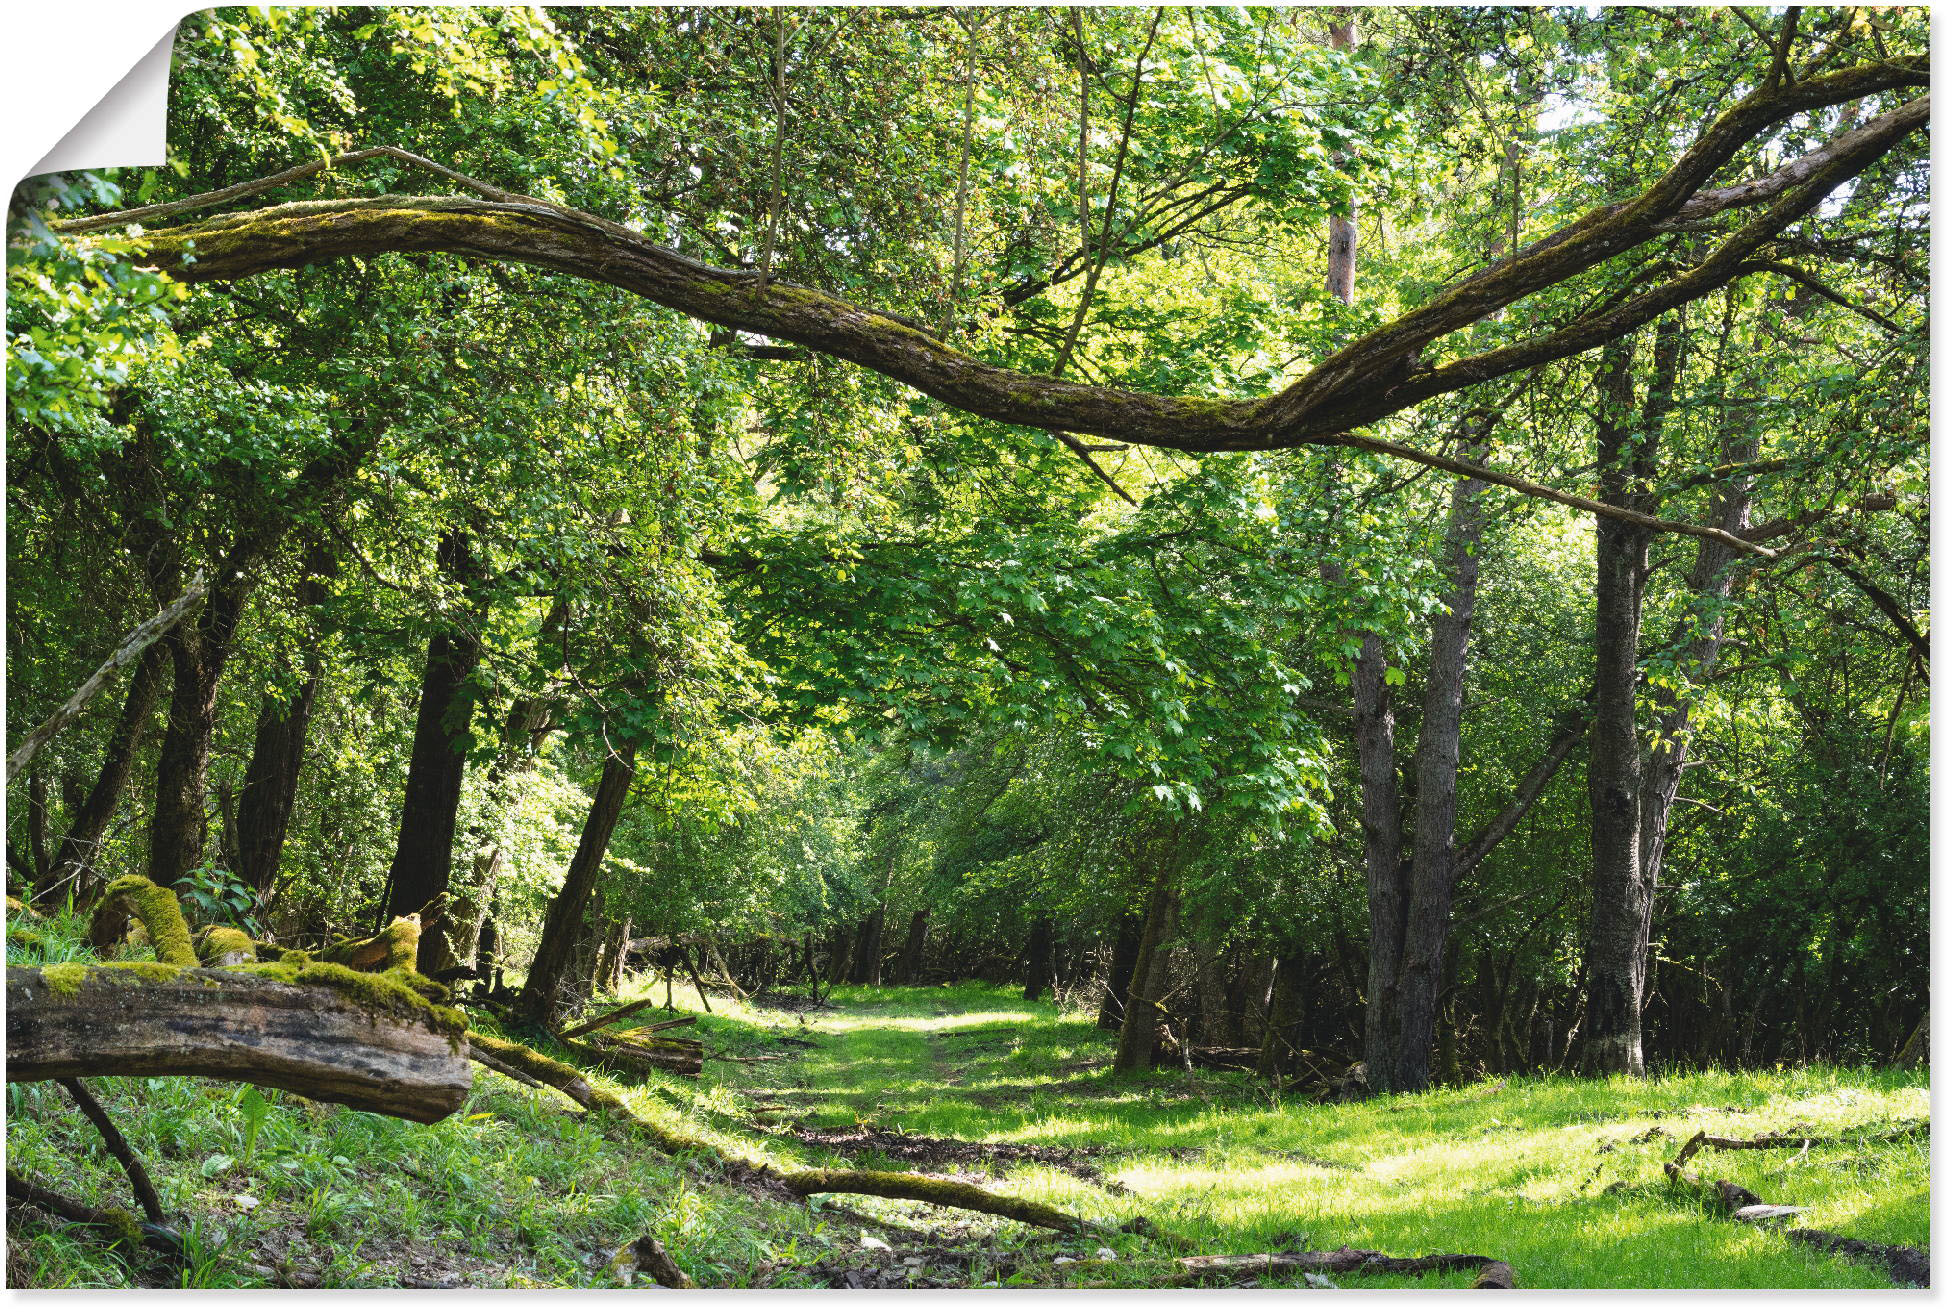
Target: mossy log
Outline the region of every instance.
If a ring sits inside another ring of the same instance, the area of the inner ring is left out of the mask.
[[[360,975],[336,965],[258,966],[214,971],[148,962],[8,968],[6,986],[7,1078],[10,1082],[116,1075],[178,1075],[242,1081],[423,1123],[436,1122],[460,1108],[472,1080],[458,1012],[429,1003],[399,979]]]
[[[98,949],[107,948],[127,936],[131,919],[141,922],[154,949],[157,962],[189,968],[200,964],[192,942],[190,932],[175,894],[138,875],[126,875],[109,882],[92,917],[89,936],[91,944]]]
[[[992,1214],[1032,1225],[1073,1234],[1095,1232],[1101,1228],[1079,1217],[1036,1202],[1002,1195],[972,1184],[911,1173],[836,1169],[810,1169],[774,1173],[786,1188],[803,1197],[821,1193],[848,1193],[924,1202]]]
[[[241,930],[225,926],[208,926],[198,934],[195,944],[197,955],[203,965],[211,967],[226,967],[250,964],[257,960],[257,944]]]
[[[384,931],[363,938],[340,940],[317,953],[319,960],[348,966],[356,970],[377,971],[396,969],[412,969],[416,964],[421,926],[418,914],[396,917]]]

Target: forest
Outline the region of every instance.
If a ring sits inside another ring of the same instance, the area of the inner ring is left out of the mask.
[[[171,69],[167,166],[39,175],[11,198],[7,270],[7,1282],[10,1287],[1892,1288],[1929,1282],[1929,14],[1923,7],[321,7],[212,8],[182,20]]]

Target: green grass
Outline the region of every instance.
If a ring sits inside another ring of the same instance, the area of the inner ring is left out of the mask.
[[[1396,1253],[1480,1252],[1512,1262],[1524,1287],[1889,1287],[1882,1273],[1716,1217],[1668,1187],[1659,1167],[1696,1128],[1727,1134],[1885,1126],[1930,1114],[1921,1075],[1829,1068],[1680,1074],[1645,1080],[1514,1079],[1342,1106],[1279,1100],[1248,1076],[1108,1073],[1110,1038],[1082,1017],[993,988],[930,989],[838,989],[834,1007],[797,1016],[718,997],[690,1034],[707,1042],[705,1077],[614,1084],[642,1114],[747,1157],[820,1166],[843,1160],[772,1129],[783,1121],[830,1127],[866,1123],[927,1137],[1098,1149],[1099,1183],[1046,1163],[924,1168],[984,1172],[992,1185],[1114,1224],[1142,1215],[1184,1246],[1116,1233],[1117,1261],[1054,1266],[1057,1255],[1089,1257],[1098,1245],[920,1204],[828,1196],[804,1207],[728,1181],[709,1160],[674,1161],[622,1127],[482,1070],[464,1111],[431,1128],[274,1094],[255,1134],[239,1087],[185,1079],[100,1079],[96,1090],[156,1176],[167,1207],[188,1219],[193,1263],[180,1277],[28,1210],[10,1211],[8,1273],[13,1286],[113,1287],[173,1280],[204,1286],[265,1286],[302,1271],[327,1286],[444,1283],[524,1287],[614,1285],[602,1262],[628,1239],[654,1234],[702,1284],[808,1284],[861,1255],[860,1239],[880,1223],[924,1229],[933,1245],[985,1243],[1018,1255],[1004,1283],[1147,1282],[1172,1252],[1244,1252],[1347,1245]],[[1801,1223],[1879,1242],[1929,1245],[1928,1138],[1808,1151],[1704,1152],[1695,1166],[1807,1211]],[[100,1205],[127,1206],[127,1184],[57,1085],[9,1086],[8,1162],[44,1184]],[[11,945],[14,961],[71,956],[74,926],[55,920],[38,946]],[[1414,1280],[1342,1277],[1343,1284],[1461,1286],[1456,1274]],[[898,1251],[925,1240],[893,1228],[882,1231]],[[915,1169],[860,1153],[849,1164]]]

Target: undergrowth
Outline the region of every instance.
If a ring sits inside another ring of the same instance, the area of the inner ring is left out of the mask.
[[[654,1235],[701,1285],[824,1284],[847,1265],[898,1260],[905,1248],[931,1252],[929,1270],[1005,1284],[1151,1283],[1173,1255],[1355,1246],[1403,1255],[1472,1251],[1511,1262],[1523,1287],[1889,1287],[1879,1270],[1790,1245],[1778,1234],[1728,1222],[1668,1187],[1659,1167],[1690,1134],[1880,1129],[1930,1115],[1922,1074],[1828,1067],[1671,1073],[1644,1080],[1517,1077],[1347,1105],[1286,1100],[1247,1074],[1111,1075],[1108,1037],[1087,1018],[986,986],[951,988],[838,990],[821,1009],[774,1009],[714,995],[708,1016],[692,989],[676,994],[709,1054],[703,1077],[612,1081],[638,1112],[733,1153],[776,1163],[958,1171],[1113,1226],[1144,1216],[1161,1238],[1108,1230],[1105,1240],[1072,1241],[986,1217],[885,1200],[827,1196],[801,1204],[727,1177],[709,1156],[673,1160],[620,1124],[476,1067],[475,1089],[460,1113],[427,1127],[272,1092],[191,1079],[99,1079],[90,1083],[155,1176],[165,1207],[182,1220],[191,1260],[181,1271],[28,1209],[9,1209],[8,1280],[13,1287],[462,1285],[515,1287],[614,1286],[608,1256],[636,1236]],[[1893,1142],[1702,1154],[1695,1167],[1806,1211],[1798,1223],[1879,1242],[1929,1245],[1928,1135]],[[58,1085],[9,1085],[7,1161],[40,1183],[99,1206],[127,1206],[128,1184]],[[1072,1149],[1088,1171],[1046,1160],[919,1167],[879,1150],[910,1137]],[[10,964],[83,958],[76,922],[37,920],[32,941],[10,936]],[[1457,1287],[1453,1276],[1337,1278],[1344,1285]],[[876,1131],[844,1155],[821,1145],[819,1131],[860,1126]]]

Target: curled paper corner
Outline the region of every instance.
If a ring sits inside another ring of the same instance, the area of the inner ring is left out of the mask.
[[[82,118],[41,160],[28,170],[27,176],[100,168],[158,166],[166,162],[168,88],[177,25],[173,23],[160,39]]]

